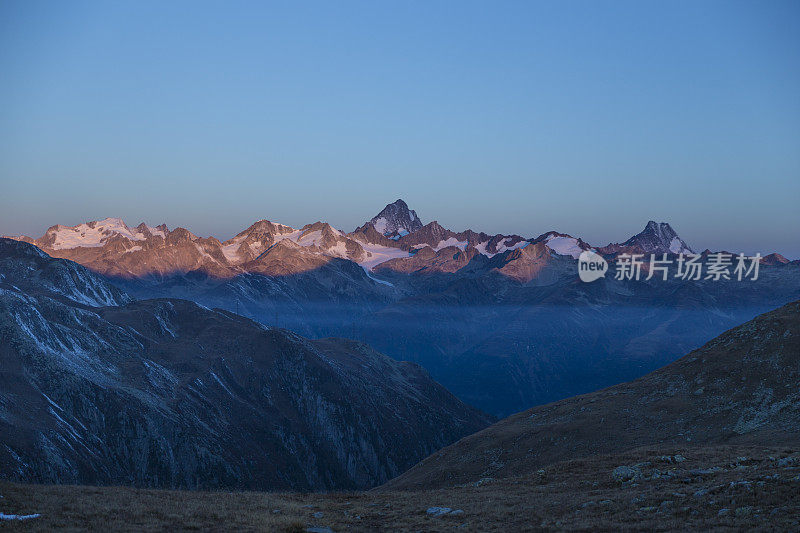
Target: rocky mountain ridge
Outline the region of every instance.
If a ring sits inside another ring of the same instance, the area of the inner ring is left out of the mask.
[[[298,229],[261,219],[229,240],[220,241],[213,237],[201,238],[184,228],[169,229],[166,225],[130,227],[117,217],[85,223],[73,227],[58,225],[50,227],[40,239],[24,236],[8,237],[34,244],[52,256],[73,260],[103,275],[124,278],[138,278],[198,272],[218,278],[228,278],[252,272],[273,276],[291,275],[318,268],[336,259],[351,261],[370,271],[381,265],[384,271],[393,266],[399,272],[452,272],[456,264],[434,260],[435,253],[450,248],[460,250],[470,259],[478,255],[489,258],[525,247],[532,243],[543,242],[551,254],[576,258],[583,250],[594,249],[605,255],[624,253],[691,253],[691,249],[667,223],[649,222],[643,231],[623,243],[596,247],[570,235],[551,231],[534,238],[503,234],[491,235],[470,230],[455,232],[443,227],[435,221],[426,224],[400,199],[386,207],[369,222],[348,234],[321,221]],[[432,260],[431,264],[423,264],[426,257]],[[460,261],[461,268],[470,262]]]
[[[460,402],[416,364],[395,361],[358,342],[332,338],[310,340],[286,330],[266,326],[224,310],[207,308],[186,300],[158,299],[135,301],[86,268],[63,259],[50,258],[32,245],[0,238],[0,478],[41,483],[120,484],[151,487],[316,490],[368,488],[388,480],[442,446],[488,425],[490,417]]]

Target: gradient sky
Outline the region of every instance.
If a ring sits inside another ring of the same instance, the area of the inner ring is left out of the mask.
[[[800,1],[562,2],[371,1],[367,2],[52,2],[3,0],[0,13],[0,234],[42,234],[48,226],[118,216],[133,226],[141,221],[187,227],[198,234],[228,238],[261,217],[296,226],[322,219],[350,231],[400,196],[427,222],[436,219],[448,228],[537,235],[554,228],[600,245],[629,238],[650,220],[669,221],[692,247],[800,256]]]

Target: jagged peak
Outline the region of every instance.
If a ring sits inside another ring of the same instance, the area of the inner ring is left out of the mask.
[[[657,222],[649,219],[642,232],[635,235],[623,243],[621,247],[635,247],[646,253],[679,253],[692,252],[692,249],[680,237],[668,222]]]
[[[281,234],[295,231],[295,229],[279,223],[275,223],[266,219],[260,219],[252,224],[247,228],[236,235],[236,237],[245,236],[254,233],[261,233],[272,234],[277,233]]]
[[[410,209],[404,200],[399,199],[394,202],[386,205],[380,213],[371,219],[369,223],[380,233],[385,236],[397,236],[401,237],[418,230],[422,227],[422,223],[415,211]]]

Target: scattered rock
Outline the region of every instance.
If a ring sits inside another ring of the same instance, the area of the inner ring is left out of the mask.
[[[730,513],[730,509],[726,508],[719,509],[718,516],[725,516],[729,514]]]
[[[744,507],[740,507],[735,510],[735,516],[740,517],[744,517],[749,516],[752,514],[753,508],[750,506],[742,506]]]
[[[688,472],[692,475],[706,475],[718,473],[724,471],[722,467],[715,466],[715,467],[704,469],[697,469],[691,470]]]
[[[312,516],[315,518],[319,519],[323,517],[324,516],[323,512],[321,512],[317,511],[319,512],[314,512]]]
[[[616,481],[622,483],[631,481],[635,481],[641,477],[641,472],[638,468],[627,466],[618,466],[613,470],[612,474],[612,478]]]
[[[678,454],[676,455],[671,455],[661,456],[660,459],[663,462],[670,463],[670,464],[683,462],[687,459],[683,456]]]
[[[334,531],[329,527],[323,526],[325,527],[310,527],[305,529],[306,533],[334,533]]]
[[[655,469],[650,477],[652,479],[673,479],[677,475],[673,472],[668,472],[670,471],[665,472]]]
[[[442,516],[451,512],[452,510],[451,508],[443,507],[429,507],[426,511],[427,514],[435,517]]]

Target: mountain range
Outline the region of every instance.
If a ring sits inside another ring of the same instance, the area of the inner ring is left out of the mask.
[[[37,246],[48,255],[78,262],[133,299],[184,298],[209,308],[220,308],[270,326],[278,326],[312,338],[334,336],[360,340],[397,360],[417,362],[463,401],[498,416],[638,377],[670,362],[721,332],[800,296],[800,264],[772,253],[762,259],[757,281],[656,279],[617,280],[611,275],[587,285],[577,278],[577,257],[585,250],[594,250],[611,262],[621,253],[675,255],[693,250],[667,223],[648,222],[643,231],[623,242],[597,246],[565,233],[549,231],[535,237],[448,230],[435,221],[426,223],[400,199],[349,234],[320,221],[297,229],[262,219],[227,241],[197,237],[186,229],[141,225],[132,228],[115,218],[73,226],[52,226],[41,238],[14,237]]]
[[[502,264],[520,259],[509,252],[540,242],[550,253],[576,258],[582,250],[595,249],[602,254],[635,253],[692,253],[691,249],[667,223],[648,222],[644,230],[623,243],[594,247],[567,234],[551,231],[534,238],[526,238],[518,235],[488,234],[471,230],[454,232],[433,221],[424,225],[415,212],[401,199],[388,205],[364,225],[349,233],[339,230],[324,222],[315,222],[298,229],[265,220],[258,221],[228,240],[222,242],[213,237],[199,237],[181,226],[171,230],[164,224],[153,227],[142,223],[132,228],[116,217],[70,226],[54,225],[38,239],[25,236],[9,237],[34,244],[52,256],[74,260],[103,275],[126,278],[172,275],[178,273],[203,273],[216,278],[228,278],[248,272],[272,276],[286,276],[319,268],[338,259],[350,261],[369,271],[377,269],[404,272],[452,272],[464,267],[477,255],[487,258],[503,255]],[[446,260],[459,253],[464,259],[459,263]]]

